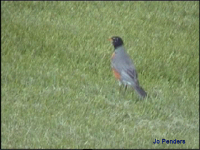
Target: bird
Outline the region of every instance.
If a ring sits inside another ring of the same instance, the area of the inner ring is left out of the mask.
[[[114,51],[111,57],[111,66],[113,73],[115,77],[119,82],[120,87],[123,84],[125,87],[125,92],[127,88],[127,86],[131,86],[137,92],[141,98],[145,98],[147,95],[147,94],[143,88],[139,85],[138,76],[133,62],[127,53],[125,49],[123,39],[118,36],[114,36],[108,39],[112,44],[114,47]]]

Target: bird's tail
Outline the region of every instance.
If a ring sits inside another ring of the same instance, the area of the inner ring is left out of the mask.
[[[143,88],[138,85],[135,85],[134,88],[139,95],[143,98],[144,98],[148,95],[147,94],[144,90]]]

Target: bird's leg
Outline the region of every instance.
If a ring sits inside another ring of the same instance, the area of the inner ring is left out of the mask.
[[[122,83],[119,81],[119,94],[121,91]]]
[[[125,85],[125,93],[127,89],[127,85]]]
[[[127,84],[123,86],[125,87],[124,90],[123,94],[125,94],[125,93],[127,89]]]

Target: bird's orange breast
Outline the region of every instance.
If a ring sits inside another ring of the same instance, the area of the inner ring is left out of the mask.
[[[112,68],[113,73],[116,79],[119,80],[120,80],[121,76],[119,72],[116,71],[116,69]]]
[[[121,76],[119,72],[113,67],[112,66],[112,70],[114,75],[117,80],[120,80]],[[115,52],[114,52],[111,57],[111,61],[114,57],[115,55]]]
[[[115,55],[115,52],[114,52],[111,57],[111,59],[113,59]]]

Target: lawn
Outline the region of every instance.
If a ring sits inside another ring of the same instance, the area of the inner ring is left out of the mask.
[[[199,1],[155,2],[138,2],[134,1],[120,2],[60,2],[7,2],[3,1],[1,5],[1,92],[1,145],[2,149],[11,148],[128,148],[156,148],[163,149],[173,148],[177,149],[190,148],[199,148]],[[107,39],[115,35],[122,37],[128,53],[133,60],[137,70],[141,86],[146,90],[149,96],[142,101],[135,92],[129,87],[126,92],[119,90],[118,84],[115,80],[110,67],[110,58],[114,48]],[[162,144],[162,139],[171,140],[185,140],[185,144]],[[161,144],[153,144],[155,139],[160,140]]]

